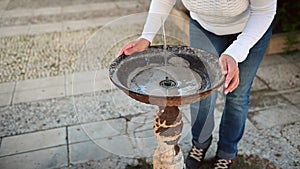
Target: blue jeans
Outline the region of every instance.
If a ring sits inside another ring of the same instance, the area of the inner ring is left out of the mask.
[[[226,95],[224,110],[222,116],[220,125],[218,146],[217,153],[218,157],[230,160],[236,157],[238,149],[237,145],[243,135],[249,107],[250,99],[250,90],[258,68],[262,60],[269,42],[272,32],[271,25],[270,27],[259,41],[251,49],[246,60],[239,64],[240,76],[240,82],[238,87],[233,92]],[[214,109],[217,97],[217,91],[216,91],[202,101],[191,104],[190,109],[191,109],[192,129],[193,142],[197,148],[207,148],[209,145],[214,127]],[[190,41],[191,47],[203,49],[218,56],[237,38],[238,34],[234,34],[218,36],[206,30],[199,25],[197,21],[190,19]]]

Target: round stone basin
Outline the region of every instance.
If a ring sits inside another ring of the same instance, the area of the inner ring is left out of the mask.
[[[152,46],[145,51],[136,53],[130,56],[121,55],[114,60],[110,66],[109,71],[111,81],[128,95],[133,98],[144,103],[162,106],[176,106],[193,103],[202,99],[209,95],[214,90],[224,83],[224,77],[222,74],[218,61],[218,57],[205,51],[185,46],[167,46],[165,51],[162,46]]]

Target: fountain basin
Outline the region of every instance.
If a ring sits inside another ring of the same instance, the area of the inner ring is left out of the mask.
[[[135,53],[131,56],[121,55],[115,59],[110,66],[109,71],[110,79],[114,84],[128,95],[134,99],[144,103],[166,107],[167,106],[178,106],[191,103],[196,102],[204,98],[224,83],[225,79],[218,62],[218,57],[206,51],[185,46],[168,46],[164,51],[163,46],[150,46],[146,51]]]

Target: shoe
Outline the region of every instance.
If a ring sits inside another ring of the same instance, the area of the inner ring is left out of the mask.
[[[205,155],[209,147],[209,146],[205,149],[202,149],[198,148],[194,145],[193,144],[192,148],[188,154],[186,161],[186,168],[189,169],[199,169],[199,168],[202,164],[204,160]],[[209,145],[212,143],[210,141],[210,144]]]
[[[230,169],[231,163],[232,165],[232,160],[228,160],[217,157],[216,158],[214,164],[214,169]]]

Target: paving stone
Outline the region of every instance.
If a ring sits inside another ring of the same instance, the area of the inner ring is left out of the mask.
[[[16,103],[35,101],[47,99],[63,97],[65,96],[65,90],[64,86],[57,86],[55,87],[50,87],[33,89],[29,90],[17,91],[15,92],[13,100],[13,104],[18,104]]]
[[[265,67],[275,65],[282,64],[290,62],[281,55],[272,55],[270,56],[264,56],[264,57],[260,66],[261,67]]]
[[[0,154],[0,158],[1,157],[18,153],[20,153],[42,149],[48,148],[56,146],[65,145],[66,143],[66,129],[64,128],[57,128],[59,129],[55,129],[43,131],[32,133],[14,136],[8,137],[4,137],[1,144]]]
[[[57,77],[52,77],[36,79],[20,81],[17,82],[16,87],[16,92],[21,91],[33,89],[40,88],[52,87],[57,86],[64,86],[64,76],[55,76]]]
[[[62,7],[58,6],[59,7],[52,7],[42,8],[34,9],[33,12],[33,16],[49,15],[54,15],[61,14],[62,12]],[[23,14],[22,16],[24,16]]]
[[[87,0],[89,1],[83,0],[66,0],[62,1],[58,0],[44,0],[40,1],[34,0],[28,0],[24,1],[16,0],[9,0],[11,1],[7,9],[11,10],[20,8],[29,9],[34,8],[32,9],[39,8],[49,7],[53,7],[62,6],[60,7],[73,6],[83,4],[90,5],[88,4],[103,3],[111,2],[111,0]],[[140,1],[134,0],[126,0],[128,2],[133,3],[138,2]],[[112,0],[115,2],[124,1],[124,0]]]
[[[156,136],[155,138],[153,131],[154,130],[146,130],[144,131],[135,133],[136,145],[135,145],[138,152],[138,154],[136,155],[143,157],[152,157],[157,146]]]
[[[62,30],[63,28],[63,22],[55,22],[57,23],[52,23],[38,24],[34,24],[30,25],[30,28],[27,34],[35,35],[36,34],[42,34],[52,32],[58,32]]]
[[[289,106],[290,104],[288,100],[287,100],[279,93],[276,91],[268,90],[266,91],[255,91],[251,93],[251,96],[249,112],[253,112],[262,110],[271,109],[278,106]]]
[[[24,1],[16,0],[10,0],[10,2],[7,8],[7,10],[20,9],[25,9],[40,8],[48,6],[54,7],[52,6],[61,6],[62,4],[62,2],[55,0],[41,0],[43,1],[29,0]]]
[[[74,126],[68,128],[68,134],[69,142],[70,144],[78,142],[86,141],[91,140],[96,140],[108,137],[112,137],[117,135],[124,134],[126,129],[126,120],[123,118],[119,118],[121,119],[116,119],[103,121],[92,123],[85,124]]]
[[[294,104],[298,106],[299,110],[300,108],[300,88],[298,88],[298,89],[290,93],[283,94],[283,96]]]
[[[9,82],[7,83],[0,83],[0,94],[7,93],[12,93],[15,87],[15,82]]]
[[[96,72],[80,72],[82,73],[77,73],[66,75],[66,79],[65,83],[66,89],[66,94],[67,96],[80,94],[85,93],[91,93],[95,91],[96,91],[96,86],[98,85],[95,85],[96,79]]]
[[[78,4],[70,6],[71,5],[65,6],[62,9],[63,13],[76,13],[86,11],[99,10],[107,10],[112,9],[110,10],[115,10],[116,6],[115,2],[104,2],[100,3],[96,3],[82,4]]]
[[[145,130],[149,130],[153,129],[153,121],[155,116],[155,112],[148,112],[150,113],[146,113],[134,116],[127,122],[127,132],[129,133],[141,131]]]
[[[12,100],[12,95],[14,94],[10,93],[0,93],[0,106],[5,106],[10,105]]]
[[[65,96],[64,80],[64,76],[59,76],[55,77],[48,78],[29,80],[21,81],[17,82],[16,86],[15,95],[14,93],[13,103],[18,103],[22,102],[35,101],[44,99],[48,99],[52,98],[61,97]]]
[[[68,20],[63,22],[62,25],[62,29],[59,31],[69,31],[85,29],[92,28],[97,28],[105,25],[113,20],[115,20],[120,17],[102,17],[100,18],[90,19],[80,20],[70,21]]]
[[[252,85],[251,91],[264,90],[268,89],[268,86],[259,79],[260,78],[255,77],[255,78]]]
[[[137,152],[136,149],[136,142],[135,138],[130,137],[127,135],[119,135],[121,136],[116,136],[114,137],[96,140],[94,142],[100,147],[106,151],[112,154],[120,156],[132,158],[136,157]]]
[[[72,21],[72,20],[61,21],[50,23],[30,24],[28,22],[28,25],[12,26],[4,27],[0,28],[1,34],[0,32],[0,37],[4,37],[20,35],[32,35],[49,33],[54,32],[66,31],[83,30],[81,29],[96,28],[102,26],[113,20],[115,20],[119,17],[102,17],[100,18],[99,18],[79,20]]]
[[[108,158],[111,154],[105,150],[100,146],[94,142],[90,141],[86,142],[83,142],[69,145],[70,161],[71,164],[74,164],[88,161],[93,160],[99,160]]]
[[[75,95],[86,93],[92,93],[96,91],[109,90],[115,89],[116,88],[111,82],[109,78],[108,72],[107,68],[102,70],[90,72],[83,72],[71,74],[66,76],[66,83],[65,81],[66,89],[66,96]]]
[[[30,29],[31,28],[27,25],[23,26],[19,26],[5,27],[0,27],[0,38],[5,37],[20,35],[24,35],[28,34],[28,33]]]
[[[253,131],[257,131],[257,129],[253,123],[252,123],[247,117],[246,122],[245,130],[248,130],[251,131],[249,130]]]
[[[31,17],[33,16],[34,10],[30,9],[18,9],[16,10],[5,10],[2,15],[2,17],[7,18],[22,17],[24,16]]]
[[[1,83],[0,86],[0,106],[10,105],[11,103],[14,90],[15,86],[15,82],[10,82],[8,83]]]
[[[40,150],[27,153],[14,155],[12,156],[8,156],[0,158],[0,168],[3,169],[34,169],[47,169],[67,166],[67,160],[68,162],[67,155],[67,146],[58,146],[60,147],[55,147],[53,148]]]
[[[150,1],[144,1],[135,0],[131,1],[131,3],[128,3],[128,1],[117,1],[115,2],[116,6],[120,9],[121,7],[121,9],[126,8],[132,8],[130,9],[138,8],[142,6],[146,6],[147,7],[149,4],[150,6]],[[146,9],[148,8],[144,8]]]
[[[275,65],[267,67],[261,67],[258,71],[257,75],[267,83],[272,89],[279,90],[279,91],[282,90],[292,88],[299,86],[300,86],[300,81],[299,74],[300,70],[297,66],[290,64],[278,64],[280,65]]]
[[[256,128],[261,129],[265,129],[270,128],[275,126],[288,124],[299,121],[300,119],[299,109],[297,107],[290,105],[286,106],[282,106],[274,107],[264,110],[257,112],[250,112],[249,114],[249,118],[250,120]]]
[[[63,21],[62,27],[62,31],[72,31],[85,29],[89,27],[91,27],[91,25],[87,26],[85,23],[85,20],[78,20],[72,21],[73,20],[69,21]],[[97,26],[93,26],[95,27],[100,26],[104,23],[100,22],[102,23],[96,23]]]

